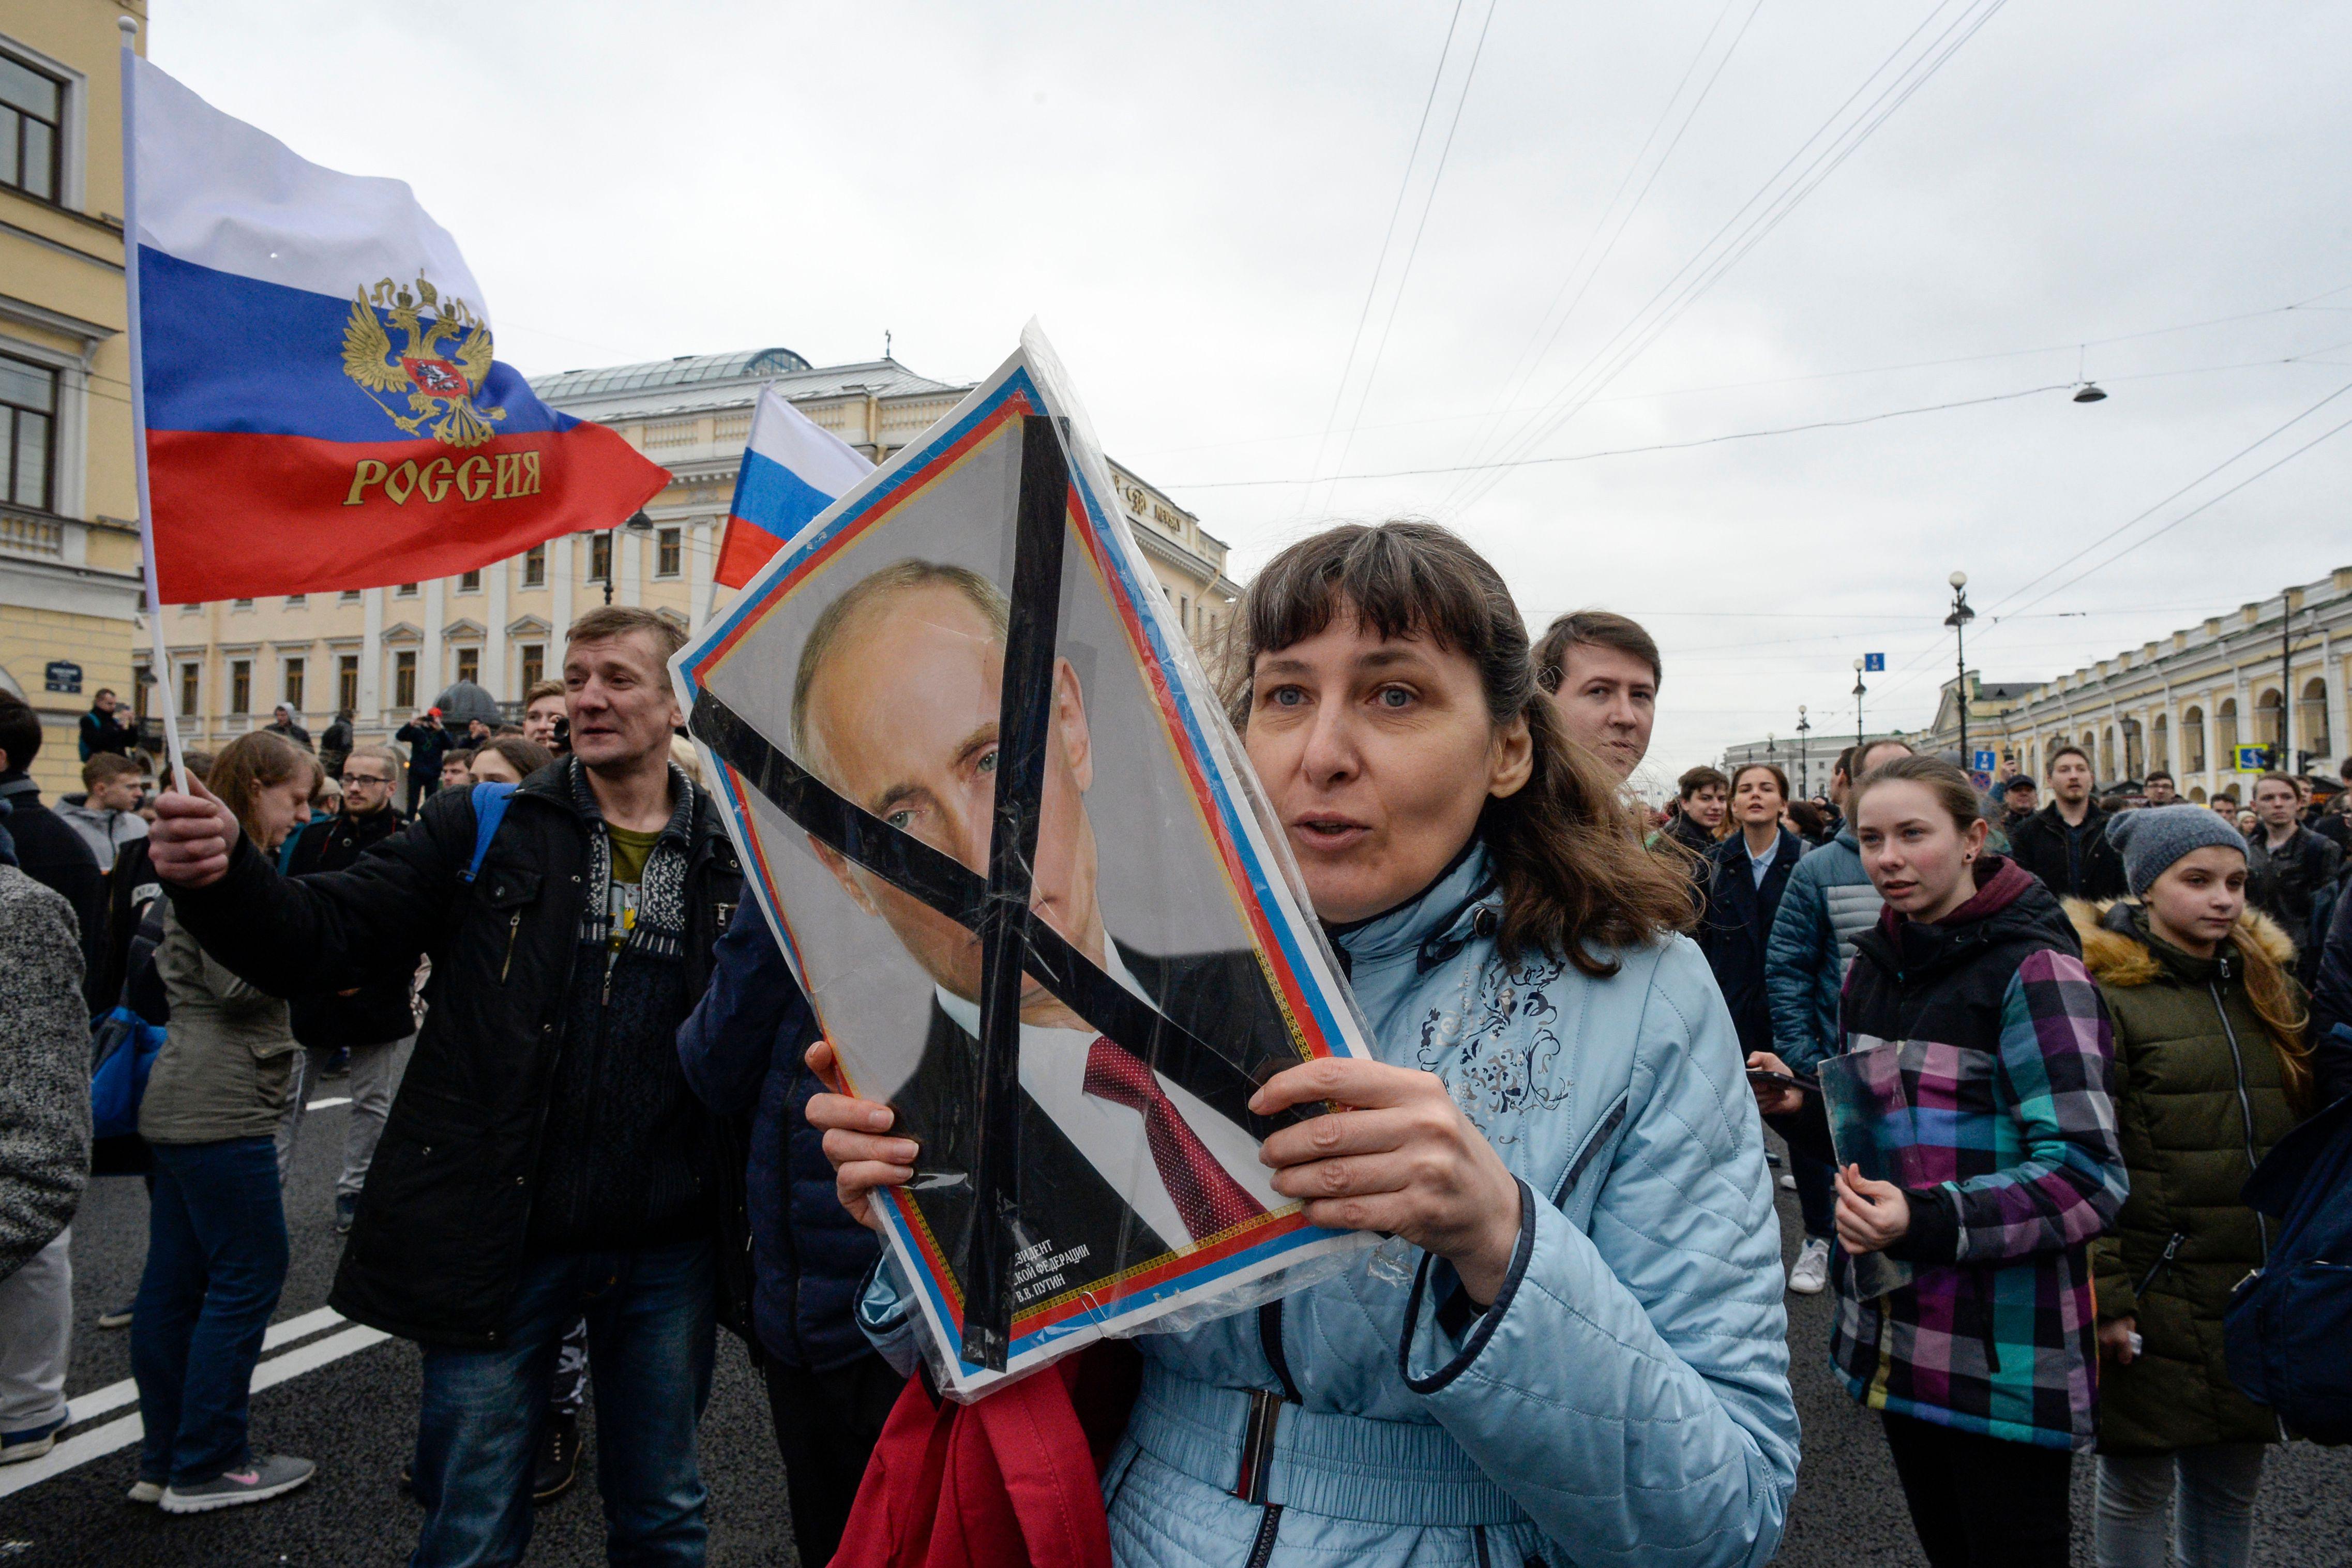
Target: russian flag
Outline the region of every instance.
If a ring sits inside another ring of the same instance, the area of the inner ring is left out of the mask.
[[[224,114],[145,59],[131,59],[125,109],[133,235],[131,282],[155,589],[160,603],[177,603],[376,586],[476,570],[567,531],[614,527],[663,489],[669,477],[610,430],[547,408],[515,371],[496,360],[488,306],[457,246],[399,180],[346,175],[307,162],[257,129]]]
[[[850,446],[805,417],[772,385],[763,388],[757,402],[714,577],[719,585],[738,589],[748,582],[792,537],[870,472],[875,465]]]

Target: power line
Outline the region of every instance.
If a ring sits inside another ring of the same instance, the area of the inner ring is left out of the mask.
[[[1951,1],[1940,0],[1932,11],[1688,261],[1574,374],[1552,401],[1557,412],[1531,419],[1503,450],[1523,452],[1567,422],[1734,266],[1775,229],[1997,13],[2006,0],[1976,0],[1896,74],[1866,106],[1809,158],[1806,153],[1832,132],[1851,106],[1908,50]],[[1497,482],[1498,474],[1486,474],[1456,488],[1448,500],[1458,510],[1474,503]],[[1784,186],[1780,182],[1793,166],[1797,171]]]
[[[1370,312],[1377,294],[1420,153],[1465,0],[1457,0],[1427,94],[1373,272],[1350,341],[1341,374],[1312,466],[1320,468],[1324,451],[1337,426]]]
[[[1450,152],[1483,55],[1483,47],[1500,0],[1490,0],[1437,158],[1437,162],[1390,304],[1336,464],[1344,468],[1378,375],[1393,325],[1410,281],[1410,278],[1450,155]]]
[[[1757,1],[1696,98],[1589,272],[1582,266],[1650,150],[1738,0],[1727,0],[1700,45],[1595,224],[1515,362],[1504,391],[1485,418],[1499,423],[1506,405],[1517,400],[1551,351],[1613,251],[1759,11],[1763,0]],[[1474,458],[1484,452],[1495,428],[1491,424],[1484,434],[1475,435],[1471,450]],[[1576,291],[1548,336],[1543,331],[1573,284]],[[1527,351],[1539,336],[1544,341],[1530,358]]]
[[[1527,458],[1499,461],[1334,476],[1333,481],[1381,479],[1479,472],[1538,466],[1578,463],[1605,458],[1686,449],[1734,441],[1824,429],[1850,427],[1895,418],[2009,401],[2045,393],[2073,390],[2075,383],[2066,382],[1922,406],[1882,411],[1859,416],[1725,434],[1683,441],[1575,454]],[[1167,489],[1221,489],[1317,484],[1323,479],[1267,479],[1194,483],[1170,481]]]

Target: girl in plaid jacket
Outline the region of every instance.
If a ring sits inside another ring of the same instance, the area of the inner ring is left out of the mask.
[[[1838,1173],[1839,1298],[1831,1355],[1853,1395],[1882,1415],[1913,1519],[1931,1563],[2023,1568],[2067,1563],[2071,1457],[2092,1443],[2097,1360],[2088,1246],[2112,1224],[2127,1191],[2115,1099],[2110,1022],[2058,900],[2032,875],[1983,848],[1987,831],[1969,782],[1948,763],[1912,756],[1876,770],[1857,787],[1853,805],[1863,864],[1887,905],[1878,924],[1860,936],[1843,996],[1843,1056],[1824,1068],[1851,1086],[1895,1181],[1869,1180],[1854,1163]],[[1899,1266],[1859,1270],[1852,1260],[1874,1252]]]

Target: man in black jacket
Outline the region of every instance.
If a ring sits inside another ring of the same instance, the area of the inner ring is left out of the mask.
[[[2259,822],[2249,838],[2247,898],[2250,905],[2273,918],[2294,942],[2299,957],[2299,977],[2307,987],[2316,980],[2319,942],[2324,933],[2315,928],[2315,916],[2342,868],[2339,847],[2298,821],[2300,800],[2294,779],[2284,773],[2263,774],[2252,789],[2252,805]]]
[[[349,1111],[345,1128],[343,1165],[335,1188],[335,1226],[339,1234],[351,1230],[362,1185],[417,1027],[411,997],[418,954],[388,954],[380,977],[354,987],[294,997],[290,1010],[293,1034],[309,1054],[304,1084],[314,1081],[326,1055],[341,1047],[350,1050]],[[345,869],[358,863],[363,853],[404,826],[394,801],[402,763],[391,747],[369,744],[348,755],[342,766],[343,810],[301,829],[290,855],[289,872],[296,876]],[[303,1117],[306,1094],[293,1096],[278,1136],[281,1175],[288,1164]]]
[[[12,807],[6,829],[14,840],[18,864],[28,876],[63,896],[75,910],[83,953],[86,995],[97,1008],[92,977],[100,964],[105,912],[103,871],[88,844],[71,825],[42,805],[37,785],[27,773],[44,742],[39,714],[16,694],[0,690],[0,795]]]
[[[407,763],[407,815],[415,817],[424,803],[440,789],[441,761],[453,745],[452,738],[442,724],[439,708],[429,708],[417,719],[400,727],[394,739],[410,747]]]
[[[574,756],[518,785],[469,881],[480,832],[471,791],[449,792],[345,870],[281,880],[211,795],[163,796],[150,843],[180,920],[215,960],[280,996],[365,984],[388,954],[424,951],[432,960],[427,1016],[374,1159],[330,1302],[348,1317],[423,1342],[424,1391],[414,1478],[426,1517],[414,1563],[422,1568],[518,1556],[530,1529],[529,1481],[558,1339],[584,1310],[596,1375],[608,1549],[614,1560],[700,1564],[708,1540],[694,1434],[710,1380],[723,1172],[713,1168],[710,1124],[688,1087],[675,1047],[676,1033],[709,979],[713,945],[740,900],[741,873],[711,799],[667,760],[677,712],[665,667],[681,638],[649,611],[608,605],[572,626],[564,666]]]
[[[137,743],[136,731],[121,708],[114,690],[101,688],[94,696],[91,708],[80,717],[79,728],[79,754],[84,763],[100,753],[128,755]]]
[[[2052,803],[2007,829],[2012,860],[2042,880],[2056,896],[2097,901],[2125,897],[2126,885],[2121,857],[2105,837],[2105,826],[2112,814],[2100,809],[2091,799],[2093,771],[2089,756],[2079,747],[2063,744],[2047,758],[2046,777],[2052,796]]]

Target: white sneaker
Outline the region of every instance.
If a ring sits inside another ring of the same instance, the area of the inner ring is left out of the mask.
[[[1829,1244],[1825,1238],[1807,1238],[1790,1271],[1787,1288],[1790,1292],[1809,1295],[1820,1293],[1825,1289],[1830,1263]]]
[[[1779,1177],[1779,1184],[1781,1190],[1785,1191],[1793,1192],[1797,1190],[1797,1182],[1793,1174],[1784,1173]]]
[[[136,1504],[152,1505],[160,1503],[165,1489],[163,1483],[140,1479],[126,1494],[126,1500]]]

